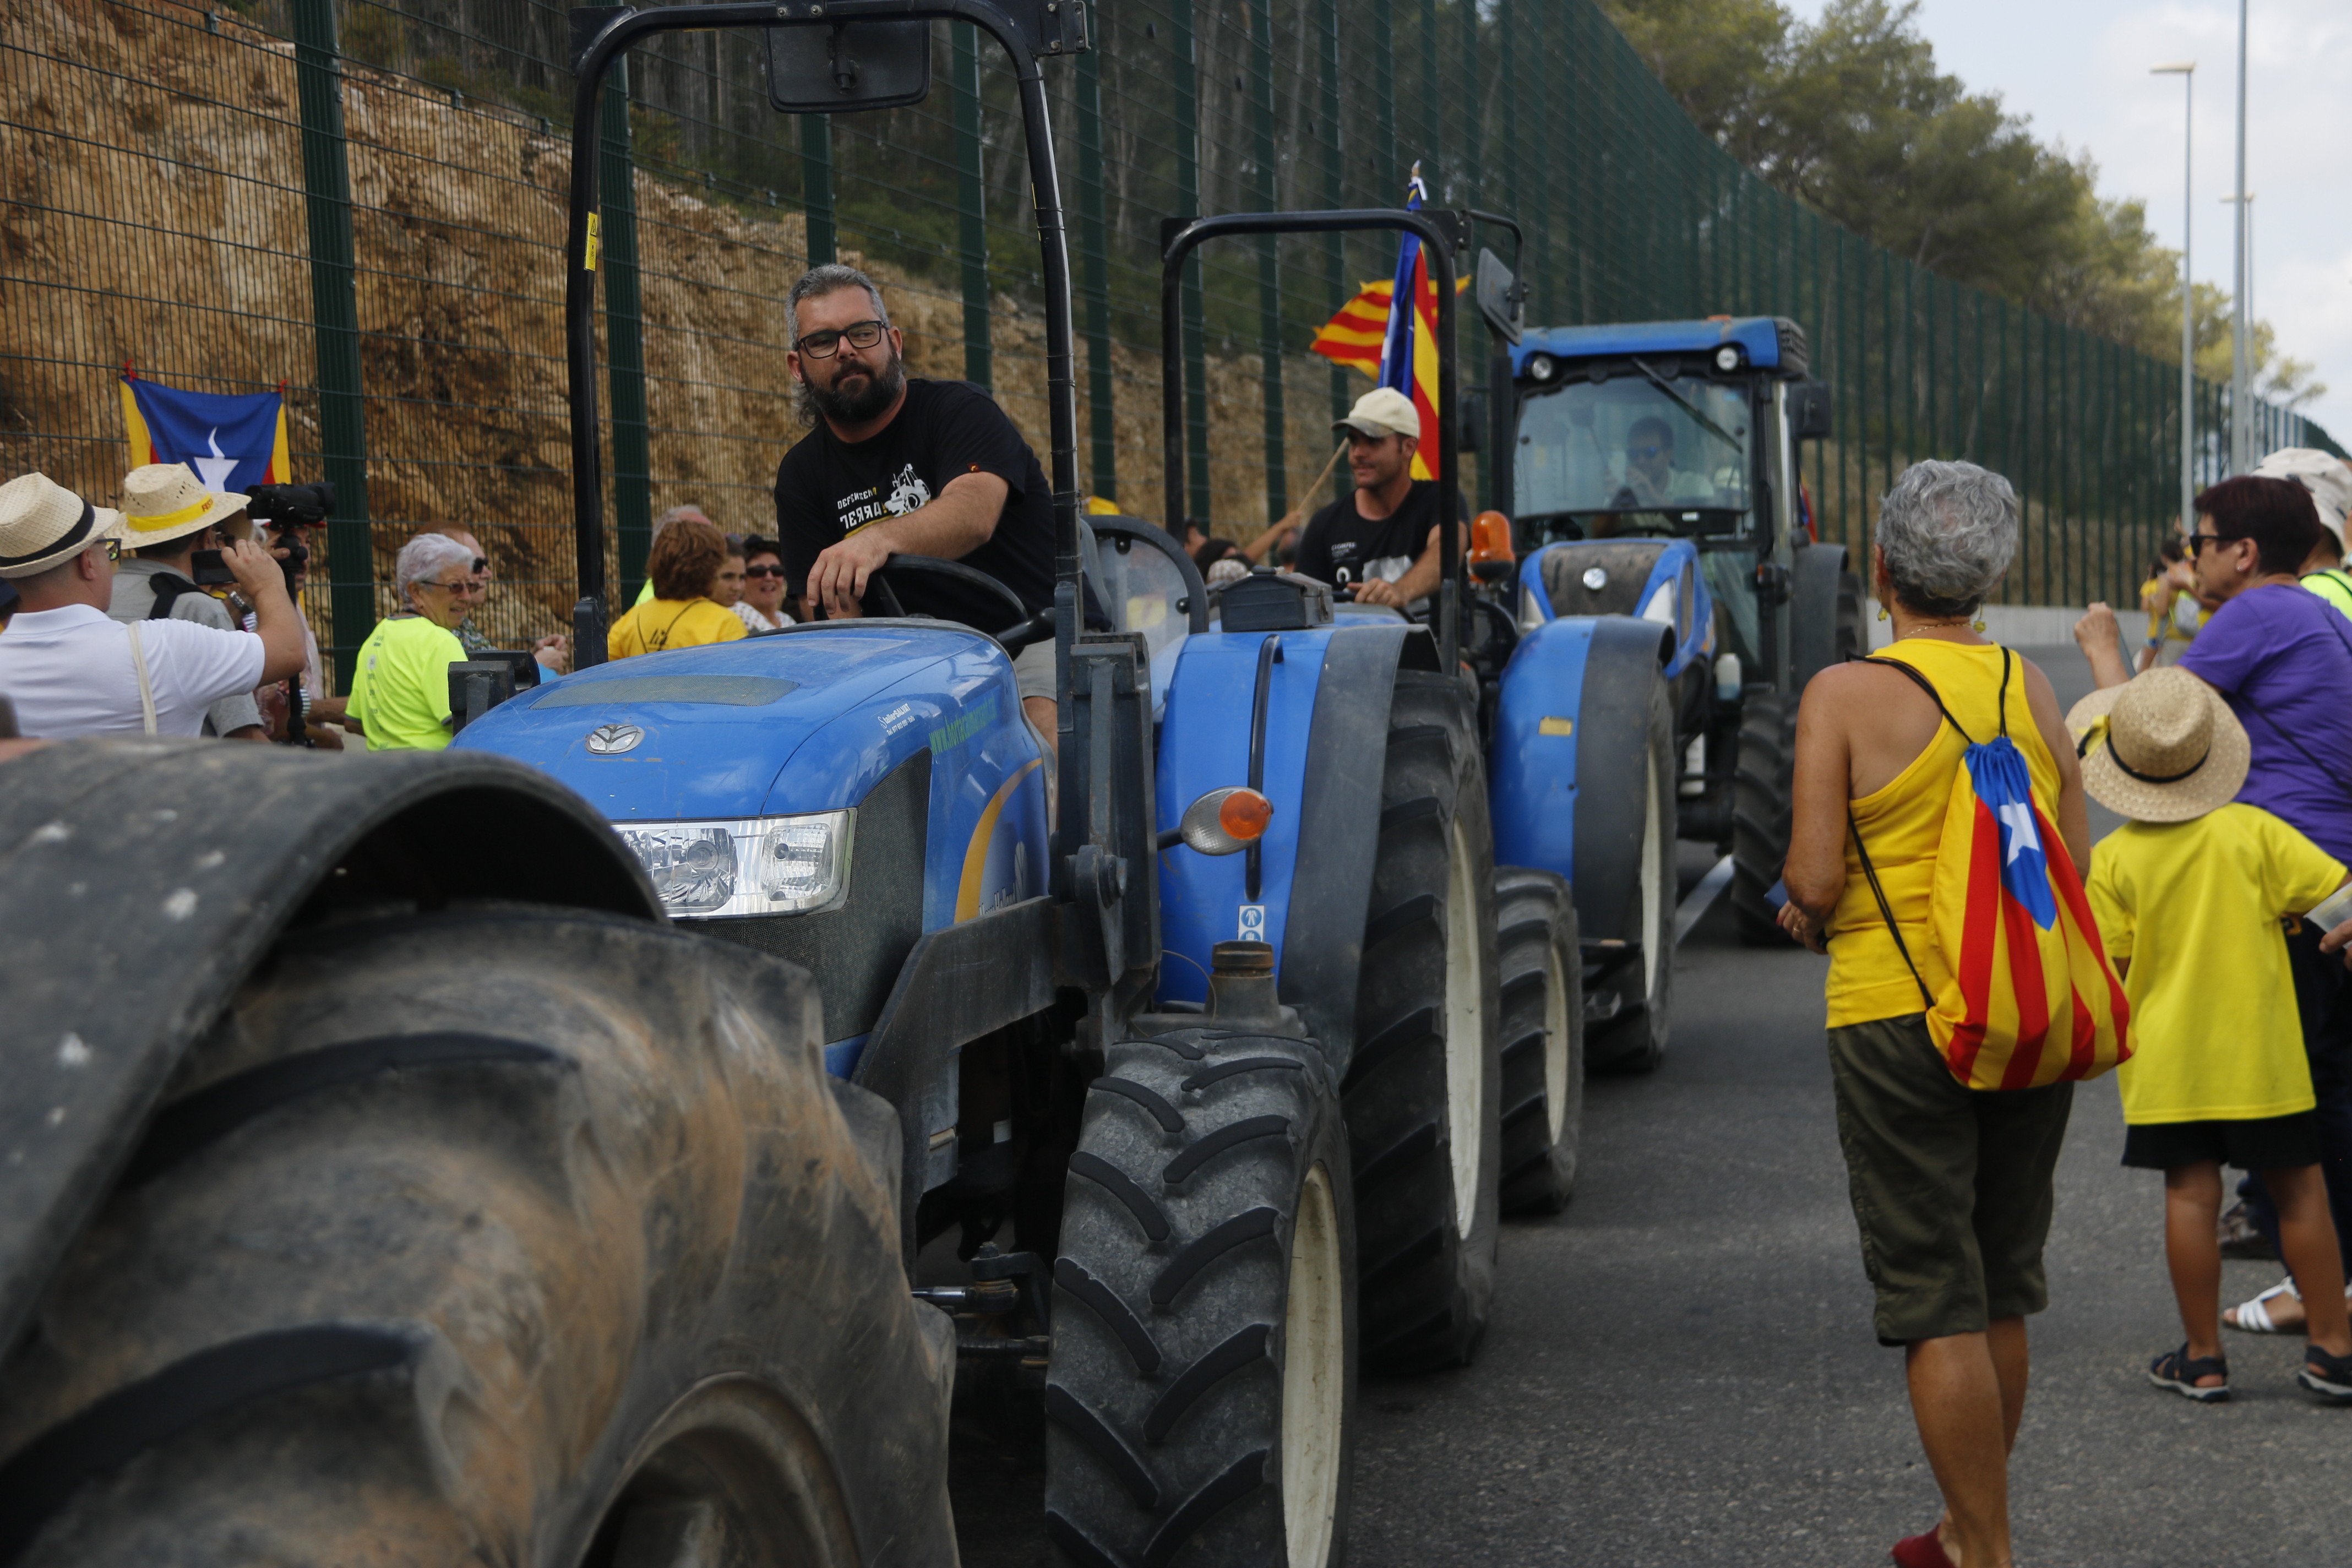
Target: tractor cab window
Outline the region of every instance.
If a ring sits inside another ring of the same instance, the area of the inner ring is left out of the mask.
[[[1559,539],[1643,535],[1719,535],[1744,532],[1752,504],[1752,408],[1746,386],[1633,370],[1598,383],[1584,379],[1571,369],[1566,384],[1525,398],[1515,463],[1517,517]]]

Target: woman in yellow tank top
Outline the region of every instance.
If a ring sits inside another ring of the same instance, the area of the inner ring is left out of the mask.
[[[2025,1317],[2048,1304],[2042,1253],[2053,1207],[2053,1176],[2071,1103],[2071,1083],[2012,1091],[1973,1091],[1953,1078],[1926,1026],[1920,988],[1935,992],[1950,975],[1928,923],[1931,886],[1948,803],[1966,746],[2007,730],[2077,868],[2087,868],[2087,817],[2076,762],[2053,691],[2039,668],[1980,637],[1972,625],[1981,601],[1999,586],[2017,546],[2018,501],[2006,480],[1969,463],[1920,462],[1906,471],[1883,502],[1871,561],[1877,595],[1893,620],[1894,643],[1873,659],[1826,669],[1806,688],[1799,719],[1784,929],[1829,958],[1826,1022],[1838,1126],[1882,1343],[1904,1345],[1913,1411],[1948,1509],[1937,1530],[1896,1543],[1900,1568],[2003,1567],[2011,1562],[2005,1478],[2028,1378]],[[1884,913],[1863,869],[1864,847],[1887,902]],[[1931,697],[1890,661],[1909,667],[1935,690]]]

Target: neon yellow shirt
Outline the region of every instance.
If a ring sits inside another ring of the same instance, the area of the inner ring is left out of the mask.
[[[360,721],[370,751],[446,748],[453,738],[445,722],[451,713],[446,667],[467,658],[456,634],[421,616],[406,616],[382,621],[360,648],[348,707]]]
[[[2332,605],[2348,618],[2352,620],[2352,574],[2340,568],[2333,568],[2305,574],[2299,580],[2301,585]]]
[[[654,599],[625,613],[608,633],[608,657],[613,660],[666,649],[737,640],[749,635],[745,625],[729,609],[704,596],[687,601]]]
[[[2132,1124],[2269,1118],[2311,1110],[2315,1103],[2280,921],[2310,910],[2343,882],[2347,868],[2280,818],[2253,806],[2231,803],[2189,823],[2128,823],[2095,846],[2087,890],[2109,957],[2131,963],[2126,980],[2134,1056],[2117,1070],[2126,1119]]]

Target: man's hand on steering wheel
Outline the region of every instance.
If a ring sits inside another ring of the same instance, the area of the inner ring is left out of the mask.
[[[1360,605],[1387,605],[1402,608],[1406,601],[1394,584],[1376,577],[1367,579],[1354,585],[1353,602]]]
[[[872,574],[889,560],[893,552],[890,543],[870,526],[823,550],[814,560],[808,576],[808,595],[812,601],[821,605],[827,619],[857,618],[866,613],[861,603]]]

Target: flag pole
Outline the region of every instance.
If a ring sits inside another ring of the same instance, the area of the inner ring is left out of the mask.
[[[1348,451],[1348,443],[1343,439],[1338,446],[1321,471],[1303,493],[1309,499],[1301,501],[1255,540],[1242,548],[1242,554],[1254,563],[1263,560],[1286,530],[1296,526],[1313,502],[1312,499],[1334,472],[1340,459]]]

